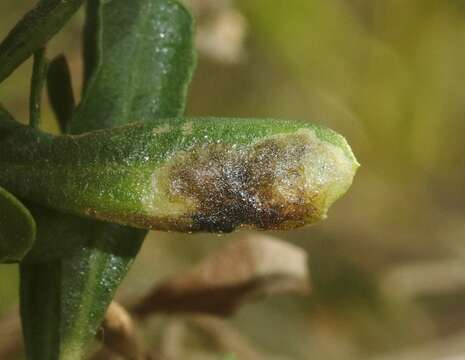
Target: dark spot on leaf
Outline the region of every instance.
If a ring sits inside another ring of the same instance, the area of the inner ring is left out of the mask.
[[[255,227],[261,229],[285,229],[297,227],[322,217],[313,204],[314,194],[308,193],[302,159],[311,149],[308,138],[302,134],[283,137],[274,137],[244,148],[234,148],[229,144],[210,144],[194,150],[173,161],[170,171],[171,185],[170,191],[174,195],[192,199],[196,205],[196,211],[191,214],[192,222],[191,231],[230,232],[242,225]],[[283,190],[288,192],[291,194],[283,194]],[[282,187],[279,192],[276,187]]]

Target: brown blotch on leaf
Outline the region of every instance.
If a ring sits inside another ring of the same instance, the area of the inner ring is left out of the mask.
[[[169,191],[172,197],[186,198],[195,204],[195,210],[190,216],[190,231],[229,232],[242,225],[260,229],[276,229],[283,230],[295,228],[318,220],[323,216],[315,205],[315,198],[319,195],[309,192],[306,182],[303,159],[312,149],[307,134],[295,134],[267,139],[251,146],[235,147],[230,144],[210,144],[179,155],[174,158],[169,169],[170,185]]]

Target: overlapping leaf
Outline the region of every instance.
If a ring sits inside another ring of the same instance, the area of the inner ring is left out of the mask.
[[[30,213],[22,203],[11,194],[0,186],[0,263],[7,262],[20,261],[31,248],[35,238],[36,228],[35,222]]]
[[[3,41],[0,45],[0,82],[10,75],[16,68],[37,50],[45,45],[66,23],[82,4],[85,0],[40,0],[35,7],[24,16],[17,24]]]
[[[183,111],[187,85],[189,81],[194,62],[192,43],[192,21],[190,15],[178,2],[169,0],[114,0],[109,2],[89,1],[86,43],[86,72],[88,79],[82,102],[68,126],[68,132],[77,133],[155,117],[166,117],[179,115]],[[30,331],[26,336],[26,348],[31,359],[41,359],[51,354],[60,359],[76,359],[82,357],[88,344],[92,339],[110,301],[138,251],[146,231],[91,221],[87,221],[74,229],[88,232],[84,243],[61,259],[57,268],[51,263],[24,265],[22,275],[24,298],[29,300],[23,308],[31,310],[22,312]],[[47,311],[34,311],[34,305],[38,297],[47,298],[45,302],[60,315],[55,323],[46,318]],[[54,282],[46,281],[57,272],[61,275]]]

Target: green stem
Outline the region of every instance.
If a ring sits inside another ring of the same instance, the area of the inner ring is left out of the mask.
[[[47,60],[45,54],[46,50],[44,46],[43,48],[38,49],[34,54],[33,59],[33,67],[31,81],[30,91],[29,110],[30,116],[29,121],[29,125],[33,128],[38,128],[40,124],[41,112],[42,92],[47,72]]]

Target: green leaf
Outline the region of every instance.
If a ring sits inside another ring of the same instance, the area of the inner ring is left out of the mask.
[[[3,41],[0,45],[0,83],[6,78],[20,65],[37,50],[44,46],[66,23],[82,4],[84,0],[40,0],[35,7],[30,11],[20,20]]]
[[[38,226],[37,227],[36,241],[31,249],[23,259],[21,263],[35,264],[55,261],[69,256],[75,251],[88,243],[93,231],[93,227],[89,226],[90,220],[83,218],[58,212],[30,202],[28,202],[27,206]]]
[[[132,226],[160,230],[229,232],[240,226],[254,227],[261,230],[294,228],[313,223],[325,217],[329,206],[349,189],[358,166],[356,159],[344,138],[329,129],[303,122],[266,119],[200,118],[173,118],[149,121],[72,136],[52,136],[15,124],[16,129],[0,146],[0,184],[25,198],[67,212]],[[22,149],[23,138],[29,139],[31,145]],[[0,123],[0,135],[4,132]]]
[[[57,118],[59,126],[63,133],[66,129],[68,123],[72,116],[75,106],[74,94],[73,93],[71,75],[70,70],[65,56],[62,54],[53,59],[48,66],[47,81],[47,88],[51,106]]]
[[[102,44],[101,42],[103,29],[101,24],[102,16],[102,0],[88,0],[86,4],[86,11],[83,35],[83,79],[84,77],[83,91],[87,88],[88,82],[98,67],[101,55],[101,48]]]
[[[27,359],[41,359],[45,360],[58,359],[58,349],[56,345],[59,341],[59,332],[43,331],[46,324],[60,324],[60,314],[56,309],[60,308],[61,274],[61,268],[59,260],[38,265],[32,264],[21,264],[20,269],[20,308],[23,332],[23,336],[26,350]]]
[[[113,0],[104,6],[95,16],[101,23],[100,44],[100,52],[96,55],[89,49],[87,63],[93,63],[96,67],[85,91],[83,99],[71,123],[70,132],[75,134],[124,124],[129,122],[149,120],[155,118],[178,116],[183,112],[187,90],[195,60],[192,41],[192,20],[187,11],[175,1],[135,0],[137,1]]]
[[[0,186],[0,263],[9,262],[16,262],[21,260],[30,249],[34,241],[36,230],[36,226],[33,218],[30,213],[20,201]]]
[[[36,224],[28,209],[15,197],[0,186],[0,263],[7,262],[19,262],[31,248],[34,242],[36,234]],[[11,115],[0,105],[0,121],[5,121],[9,123],[13,122]]]
[[[86,90],[78,111],[69,124],[68,130],[77,133],[131,122],[139,114],[150,114],[156,117],[178,116],[184,108],[187,85],[190,79],[194,61],[192,38],[192,20],[188,12],[176,1],[164,0],[113,0],[107,4],[96,0],[88,0],[84,47]],[[46,248],[52,248],[63,259],[59,262],[60,284],[47,282],[47,273],[57,271],[47,262],[36,266],[23,264],[23,280],[22,295],[30,304],[41,303],[40,297],[48,297],[47,306],[60,315],[59,323],[47,321],[47,311],[24,311],[23,322],[33,328],[26,339],[27,351],[31,359],[48,359],[48,354],[54,353],[58,359],[78,359],[83,357],[119,284],[128,270],[142,243],[147,231],[107,223],[80,219],[63,219],[63,214],[57,213],[39,221],[39,234],[41,226],[53,228],[70,234],[61,239],[74,239],[77,246],[70,249],[63,245],[58,249],[60,241],[51,241],[45,234],[40,247],[29,260],[34,262],[50,252]],[[177,36],[167,38],[161,34],[166,32]],[[44,276],[36,280],[35,275],[44,272]],[[83,241],[79,232],[85,232]],[[50,273],[50,279],[54,278],[54,273]]]
[[[61,359],[65,360],[84,359],[87,347],[92,340],[111,300],[117,288],[128,271],[145,235],[143,231],[138,231],[139,239],[135,235],[132,229],[110,224],[86,222],[89,228],[82,228],[88,234],[87,243],[69,252],[58,261],[49,261],[37,264],[21,263],[21,304],[22,320],[25,330],[25,342],[28,359]]]

